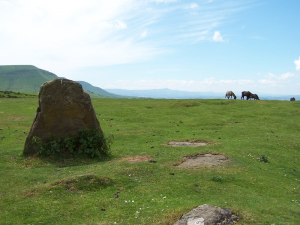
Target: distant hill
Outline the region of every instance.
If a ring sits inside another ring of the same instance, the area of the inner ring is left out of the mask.
[[[52,73],[38,68],[34,66],[28,65],[23,66],[0,66],[0,90],[5,91],[25,92],[30,93],[38,93],[41,85],[42,84],[47,81],[53,80],[58,77]]]
[[[59,77],[53,73],[43,70],[31,65],[15,65],[11,66],[0,66],[0,91],[9,91],[31,93],[38,93],[41,85],[45,82],[50,81]],[[108,92],[98,87],[93,86],[87,82],[81,81],[76,81],[81,84],[84,90],[88,92],[92,98],[128,98],[120,95],[114,94]]]

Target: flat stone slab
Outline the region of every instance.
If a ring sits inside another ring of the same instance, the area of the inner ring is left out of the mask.
[[[224,155],[218,154],[214,155],[214,154],[209,153],[207,154],[202,154],[194,156],[187,156],[183,158],[183,162],[177,166],[180,167],[189,167],[206,166],[213,166],[221,164],[226,162],[229,161]]]
[[[177,147],[180,146],[194,147],[199,146],[204,146],[208,145],[208,143],[200,142],[180,142],[173,141],[169,142],[169,145]]]

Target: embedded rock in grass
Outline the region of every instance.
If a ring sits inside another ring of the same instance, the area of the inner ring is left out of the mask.
[[[98,120],[91,102],[90,96],[85,92],[83,90],[81,84],[67,79],[56,79],[45,83],[40,87],[39,98],[39,106],[29,133],[26,139],[25,145],[23,150],[24,154],[34,154],[39,152],[39,146],[32,141],[33,137],[38,137],[42,142],[46,142],[50,140],[50,136],[53,139],[64,139],[70,136],[77,136],[79,129],[88,129],[90,130],[96,127],[99,134],[103,134]]]
[[[188,167],[207,166],[214,166],[227,162],[228,160],[224,155],[218,154],[213,154],[207,153],[209,154],[200,154],[193,156],[185,156],[182,161],[183,161],[182,163],[177,166],[179,167]]]
[[[225,208],[222,208],[206,204],[204,205],[199,206],[181,217],[182,218],[173,225],[204,225],[208,224],[217,225],[233,224],[238,221],[238,217],[232,214],[232,213],[229,209]]]

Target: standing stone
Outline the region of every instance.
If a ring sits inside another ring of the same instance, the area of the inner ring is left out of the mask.
[[[181,217],[182,218],[173,225],[222,225],[233,224],[238,221],[238,217],[232,214],[232,213],[229,209],[225,208],[222,208],[206,204],[204,205],[199,206]]]
[[[85,92],[83,90],[81,84],[67,79],[56,79],[45,83],[40,87],[39,98],[39,106],[29,133],[26,139],[25,145],[23,150],[24,154],[34,154],[38,152],[39,147],[31,141],[34,136],[38,137],[44,142],[49,141],[50,137],[53,139],[65,139],[68,135],[73,136],[78,134],[79,129],[92,129],[96,127],[99,133],[103,133],[91,102],[90,96]]]

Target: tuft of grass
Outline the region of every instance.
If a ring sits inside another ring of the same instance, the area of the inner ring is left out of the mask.
[[[50,140],[46,142],[42,142],[39,137],[32,137],[32,145],[37,145],[39,149],[38,154],[43,155],[53,155],[58,154],[56,155],[69,154],[84,154],[93,157],[107,157],[110,153],[113,136],[112,134],[110,137],[105,137],[103,133],[99,133],[98,129],[99,128],[95,127],[90,130],[86,129],[82,129],[78,131],[78,135],[74,136],[69,136],[64,139],[52,139],[50,136]]]
[[[269,162],[267,157],[265,155],[261,155],[261,156],[258,160],[262,162],[267,163]]]
[[[226,179],[218,175],[214,176],[210,179],[213,181],[218,182],[222,182],[226,181]]]
[[[9,91],[0,91],[0,98],[37,98],[38,96],[38,94],[30,93],[17,92]]]

